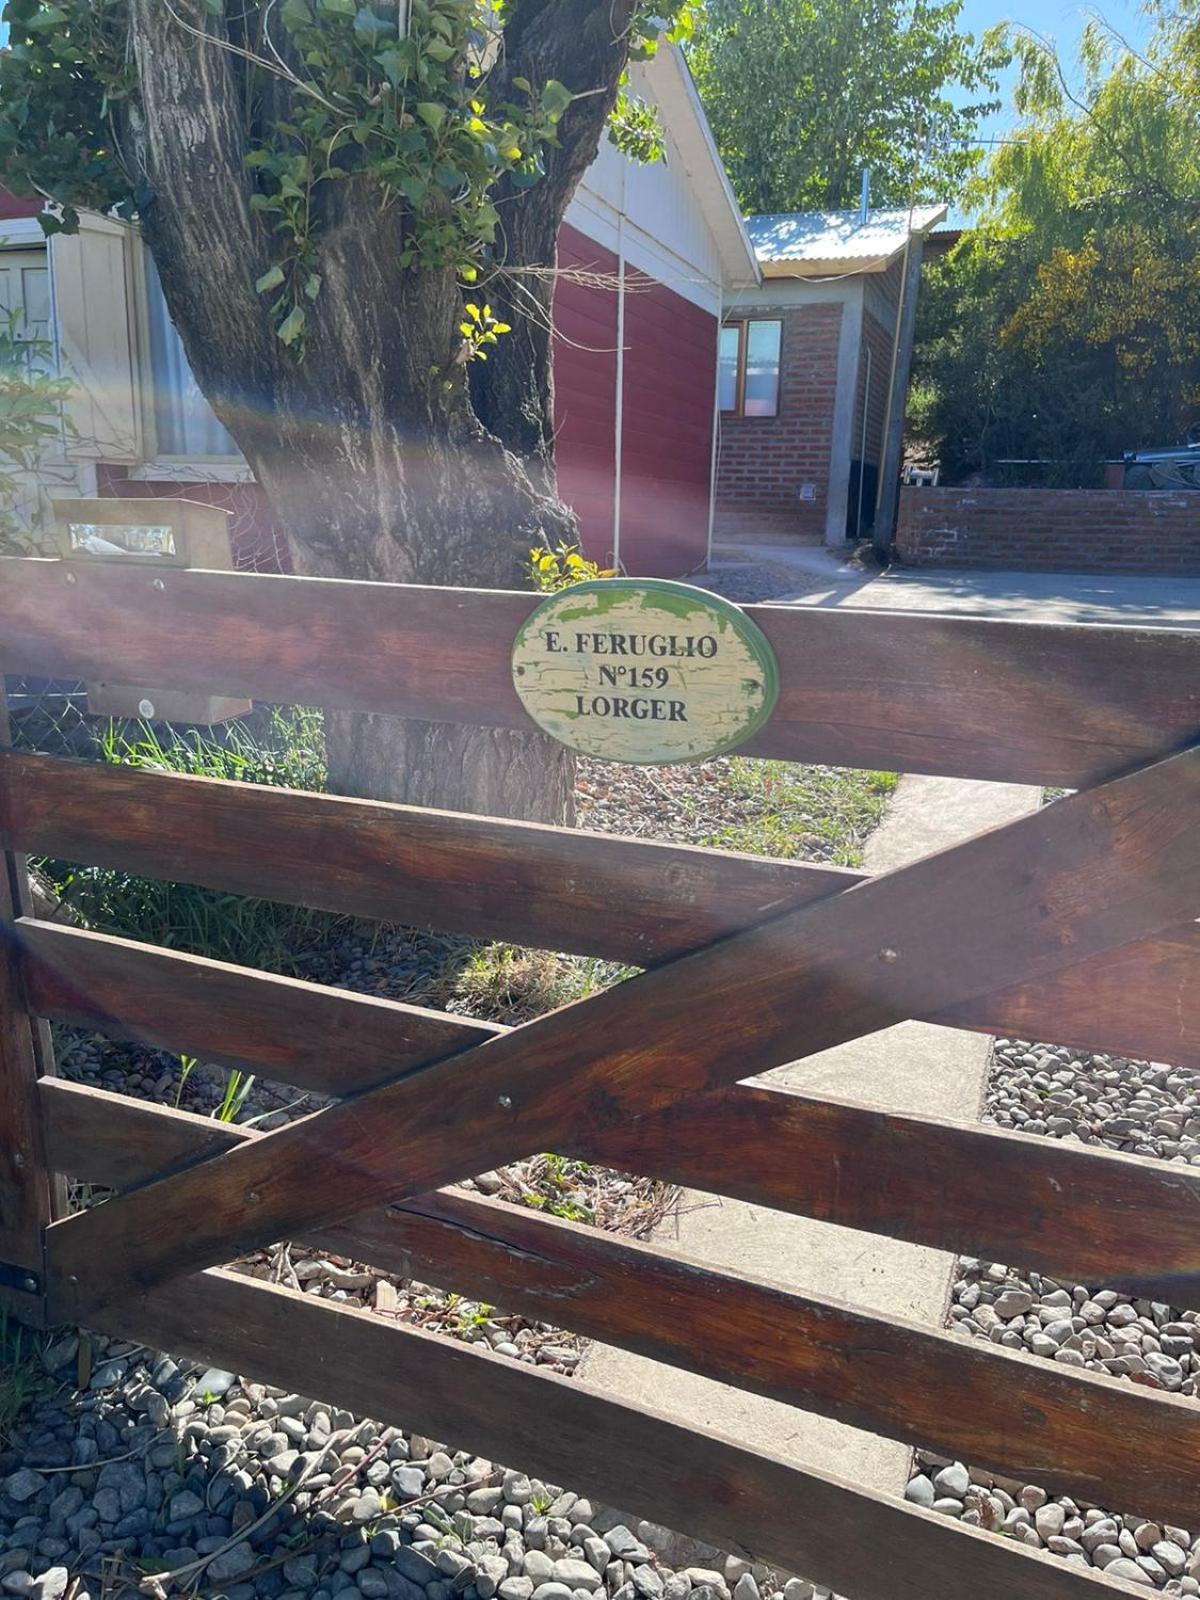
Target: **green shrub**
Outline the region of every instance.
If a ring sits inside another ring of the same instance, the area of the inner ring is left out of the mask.
[[[345,920],[330,914],[181,883],[149,878],[109,868],[77,865],[49,859],[36,863],[56,893],[86,926],[101,931],[239,964],[289,972],[297,950]],[[99,754],[105,763],[264,785],[320,791],[326,785],[322,715],[310,709],[256,711],[250,718],[210,730],[158,728],[143,724],[110,723],[99,738]]]
[[[42,532],[36,512],[25,518],[20,511],[21,503],[35,499],[32,483],[44,453],[51,445],[60,444],[68,427],[65,410],[73,385],[54,373],[54,349],[50,340],[29,333],[21,312],[0,312],[0,554],[34,555],[42,551]]]

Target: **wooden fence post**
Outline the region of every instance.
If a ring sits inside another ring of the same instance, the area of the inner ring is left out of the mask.
[[[28,1014],[19,980],[16,947],[11,925],[16,916],[33,914],[26,857],[10,850],[0,853],[0,1131],[0,1309],[33,1326],[44,1326],[44,1240],[46,1227],[61,1208],[61,1181],[51,1177],[46,1162],[36,1092],[37,1077],[53,1074],[53,1054],[48,1024]],[[11,745],[6,693],[0,677],[0,749]]]

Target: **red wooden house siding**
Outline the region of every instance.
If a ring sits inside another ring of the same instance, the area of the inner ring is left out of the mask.
[[[612,288],[564,279],[556,285],[554,309],[557,336],[553,367],[554,389],[555,450],[560,493],[579,518],[582,548],[589,558],[605,566],[611,561],[614,523],[618,295],[616,291],[618,257],[566,224],[559,233],[559,268],[605,274]]]
[[[625,302],[620,551],[621,565],[634,575],[682,576],[704,564],[707,547],[715,382],[716,317],[645,275],[627,269]],[[609,274],[613,287],[563,280],[557,287],[555,304],[558,339],[554,363],[556,447],[560,493],[578,514],[584,553],[604,566],[612,562],[616,471],[618,267],[616,256],[567,225],[560,234],[559,264]]]
[[[627,268],[625,304],[624,406],[622,429],[620,563],[630,574],[680,577],[703,566],[707,551],[715,376],[716,318],[657,281]],[[554,360],[556,452],[560,493],[578,514],[583,551],[603,566],[612,565],[617,467],[618,261],[613,253],[568,225],[560,233],[559,265],[605,275],[606,284],[561,280],[555,294],[556,341]],[[128,468],[100,465],[97,491],[104,496],[180,496],[215,504],[231,512],[231,542],[235,566],[257,570],[289,570],[289,552],[257,484],[149,482],[129,477]]]
[[[631,275],[626,291],[622,480],[621,556],[624,566],[634,575],[681,577],[703,566],[707,556],[716,370],[717,318],[663,285]]]
[[[39,197],[23,198],[15,195],[0,184],[0,220],[6,220],[35,217],[42,211],[45,202]]]

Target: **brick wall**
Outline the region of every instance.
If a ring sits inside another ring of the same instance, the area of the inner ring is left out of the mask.
[[[717,484],[717,535],[736,533],[758,536],[776,534],[823,540],[829,483],[832,434],[842,304],[821,303],[779,310],[754,305],[754,318],[779,316],[783,323],[779,414],[773,418],[721,418]],[[800,499],[804,483],[816,485],[813,500]]]
[[[905,488],[901,490],[896,542],[897,556],[904,564],[1023,570],[1200,575],[1200,495],[1163,491],[1067,490],[1005,488]]]

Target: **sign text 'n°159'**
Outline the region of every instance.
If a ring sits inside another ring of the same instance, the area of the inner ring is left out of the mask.
[[[750,738],[769,718],[779,689],[774,655],[763,633],[741,610],[719,597],[683,583],[619,578],[581,583],[552,596],[536,607],[517,635],[512,654],[514,685],[525,709],[542,730],[582,754],[628,763],[659,764],[703,759],[729,752]]]

